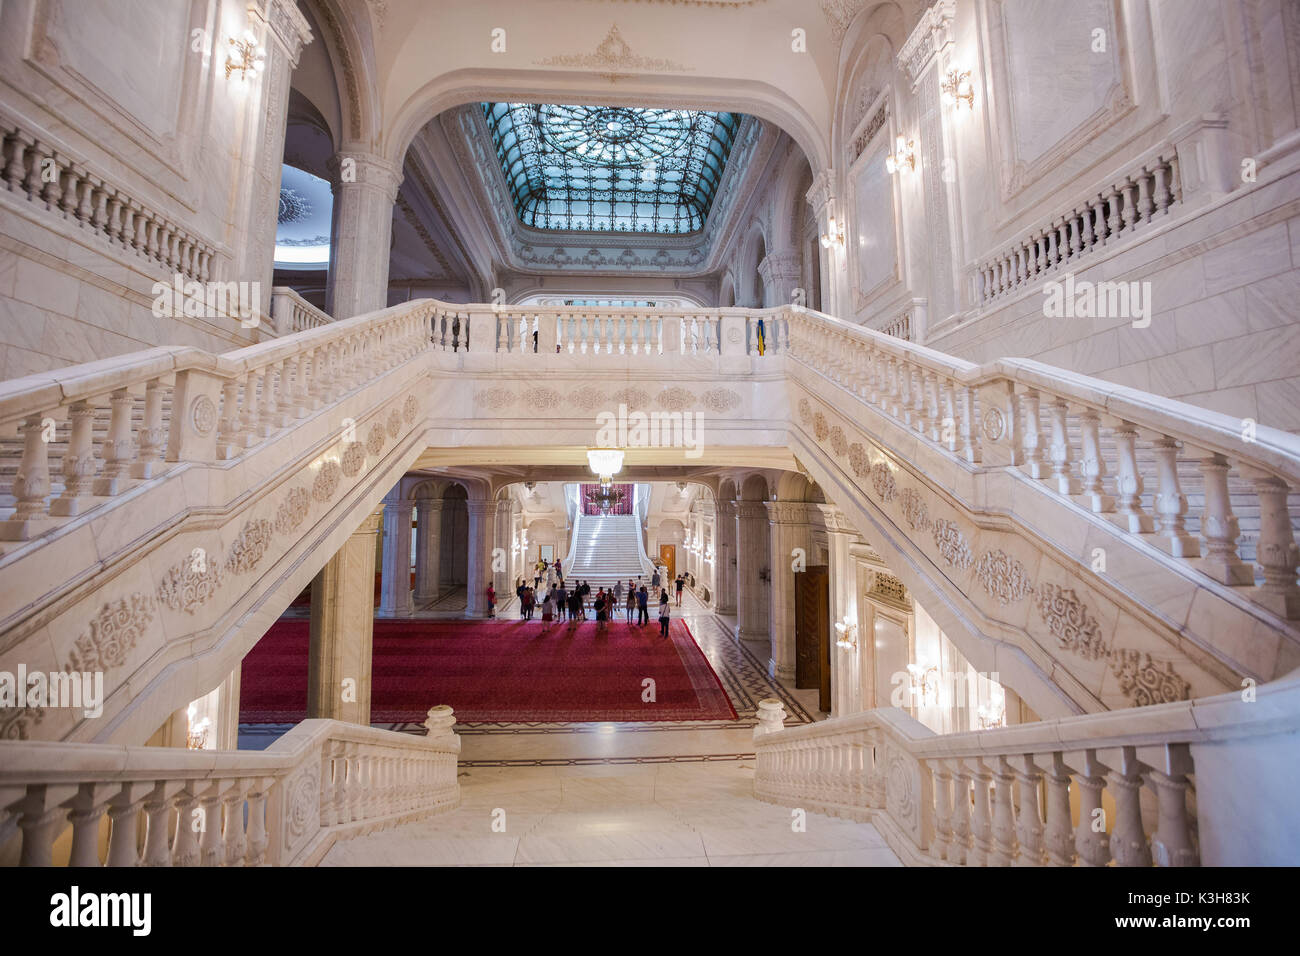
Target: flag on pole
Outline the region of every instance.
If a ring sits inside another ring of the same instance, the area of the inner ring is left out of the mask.
[[[757,322],[756,334],[758,354],[761,356],[765,354],[765,330],[763,321],[760,317]]]

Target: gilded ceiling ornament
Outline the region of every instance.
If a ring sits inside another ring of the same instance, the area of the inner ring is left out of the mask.
[[[693,72],[693,68],[675,62],[665,58],[653,58],[634,54],[619,32],[617,25],[612,25],[604,40],[598,45],[594,53],[558,55],[535,61],[536,65],[587,69],[596,71],[598,75],[613,82],[633,76],[635,72]]]

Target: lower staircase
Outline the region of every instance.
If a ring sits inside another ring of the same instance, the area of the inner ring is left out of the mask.
[[[566,582],[586,581],[594,592],[601,588],[610,589],[616,582],[641,581],[648,586],[654,569],[645,555],[641,537],[640,520],[634,515],[582,515],[578,517],[574,533],[574,545],[565,573]]]

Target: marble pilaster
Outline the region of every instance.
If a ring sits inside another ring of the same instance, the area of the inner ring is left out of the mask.
[[[381,582],[381,598],[377,616],[386,618],[410,616],[413,612],[410,578],[410,563],[413,501],[408,499],[384,501]]]
[[[415,571],[416,575],[414,603],[422,605],[438,599],[440,589],[440,560],[443,501],[435,498],[421,498],[416,500],[417,510]]]
[[[330,165],[334,198],[331,255],[327,292],[327,313],[340,320],[386,307],[393,207],[402,178],[401,170],[379,156],[357,152],[342,152],[331,158]]]
[[[371,666],[374,608],[373,594],[376,540],[383,514],[382,509],[368,516],[318,574],[312,583],[307,718],[328,718],[368,725],[370,720]]]

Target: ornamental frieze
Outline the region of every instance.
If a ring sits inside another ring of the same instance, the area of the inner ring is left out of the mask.
[[[1023,564],[1001,550],[984,552],[975,569],[975,574],[986,592],[998,601],[999,605],[1006,606],[1022,599],[1034,590]]]
[[[314,479],[311,494],[316,501],[324,502],[330,499],[336,491],[341,480],[342,474],[340,466],[332,461],[326,461],[322,465],[320,470]]]
[[[941,556],[949,565],[964,571],[972,565],[974,559],[968,542],[956,523],[945,519],[940,519],[933,522],[932,533],[935,545]]]
[[[264,556],[271,543],[273,528],[272,521],[265,519],[254,519],[245,523],[232,545],[225,563],[226,572],[234,574],[244,574],[254,569]]]
[[[302,487],[293,487],[278,507],[274,521],[275,530],[282,535],[295,531],[305,519],[310,507],[310,493]],[[358,443],[350,443],[344,454],[345,461],[349,451],[360,450]]]
[[[1086,606],[1073,589],[1046,583],[1037,588],[1037,605],[1041,616],[1049,631],[1057,640],[1058,647],[1078,654],[1089,660],[1094,660],[1108,656],[1109,651],[1102,636],[1099,622],[1090,614]]]
[[[222,570],[217,561],[206,561],[206,554],[199,550],[167,570],[156,588],[155,595],[159,603],[174,610],[181,610],[192,615],[215,593],[222,583]]]
[[[104,604],[91,621],[86,631],[76,639],[65,671],[107,671],[124,663],[128,655],[146,631],[156,612],[156,606],[152,597],[134,592],[129,597]]]

